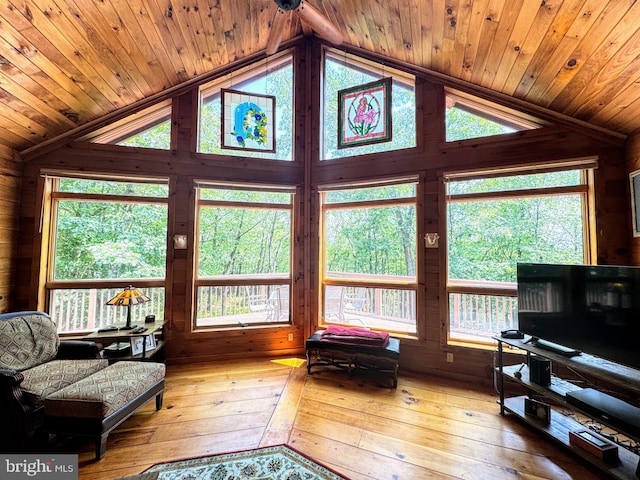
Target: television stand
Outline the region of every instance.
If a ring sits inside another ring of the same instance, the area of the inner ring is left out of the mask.
[[[547,350],[569,357],[576,356],[582,353],[578,350],[545,340],[532,337],[530,343],[535,346],[542,349]]]
[[[604,424],[628,438],[640,442],[640,434],[637,420],[635,420],[638,410],[633,406],[616,398],[615,416],[607,415],[608,408],[598,406],[598,402],[585,400],[581,403],[573,400],[589,394],[588,389],[584,389],[566,380],[553,376],[549,386],[539,385],[531,381],[529,376],[528,361],[532,354],[549,359],[553,363],[581,372],[597,380],[601,379],[611,384],[640,394],[640,376],[637,369],[630,368],[586,353],[572,356],[553,350],[548,350],[529,339],[511,339],[495,336],[494,340],[498,342],[498,360],[496,368],[500,410],[501,415],[511,414],[552,439],[560,443],[613,478],[623,480],[640,479],[640,456],[620,445],[616,446],[618,462],[605,459],[575,443],[570,439],[585,430],[598,442],[613,445],[608,440],[572,418],[552,408],[549,409],[548,418],[541,418],[526,409],[525,404],[534,397],[545,399],[550,403],[565,407]],[[526,364],[504,365],[504,346],[526,352],[527,360]],[[527,395],[505,398],[505,379],[527,387]],[[632,421],[620,412],[630,412]],[[626,408],[621,408],[622,402]]]

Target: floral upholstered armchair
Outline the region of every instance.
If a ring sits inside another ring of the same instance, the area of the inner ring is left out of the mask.
[[[0,451],[18,451],[27,449],[41,430],[44,419],[44,399],[51,394],[108,366],[108,361],[100,358],[98,345],[93,342],[59,339],[55,322],[45,312],[24,311],[19,312],[0,314],[0,425]]]

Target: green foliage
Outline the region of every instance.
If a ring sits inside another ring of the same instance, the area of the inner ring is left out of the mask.
[[[243,275],[281,273],[290,272],[291,223],[289,210],[238,208],[202,207],[200,211],[199,228],[200,233],[199,244],[199,257],[198,275],[202,277],[218,275]]]
[[[500,200],[482,200],[459,203],[450,203],[448,207],[448,251],[449,279],[515,282],[517,262],[578,263],[584,262],[582,208],[580,194],[537,197],[517,197]],[[567,185],[573,184],[576,177],[575,172],[560,172],[546,178],[542,175],[526,175],[482,180],[480,191],[503,191],[512,188],[520,189],[537,188],[547,183],[560,184],[563,177]],[[449,192],[453,194],[477,189],[471,182],[451,182]]]
[[[361,209],[328,210],[325,216],[327,271],[359,274],[396,275],[402,276],[415,275],[415,259],[416,233],[415,208],[410,206],[398,206]]]
[[[384,69],[381,64],[379,71],[366,71],[362,68],[350,65],[346,62],[327,57],[325,62],[324,81],[323,115],[324,133],[322,140],[324,145],[322,159],[340,158],[401,149],[415,147],[417,134],[416,129],[416,116],[415,93],[413,86],[408,86],[394,80],[392,86],[392,140],[388,142],[338,149],[338,92],[343,89],[360,85],[380,79]]]
[[[62,192],[79,193],[86,193],[102,195],[119,195],[149,197],[168,197],[168,186],[165,184],[157,184],[107,181],[80,179],[62,178],[59,181],[59,186],[58,190]]]
[[[292,160],[293,132],[293,67],[290,62],[281,68],[265,74],[264,70],[256,69],[256,76],[246,81],[233,86],[234,89],[250,93],[273,95],[276,99],[275,124],[275,137],[276,153],[241,151],[221,148],[221,134],[222,130],[221,117],[221,99],[219,91],[207,97],[202,103],[200,111],[199,128],[200,133],[198,151],[204,153],[220,154],[256,158],[266,158],[284,160]]]
[[[447,193],[451,195],[490,192],[496,192],[514,190],[520,190],[543,189],[581,184],[580,170],[557,171],[556,172],[500,177],[496,177],[468,180],[453,181],[447,183]]]
[[[58,203],[55,251],[54,280],[63,280],[133,278],[164,278],[166,265],[167,205],[135,204],[73,201],[63,200]]]
[[[355,202],[368,201],[370,200],[412,198],[416,195],[416,191],[415,184],[405,184],[401,185],[395,185],[379,187],[364,188],[330,191],[326,192],[325,197],[325,203]]]
[[[133,136],[122,140],[117,143],[117,145],[147,148],[153,148],[169,150],[170,148],[171,130],[171,124],[170,119],[158,125],[156,125]]]
[[[511,127],[503,125],[491,119],[472,114],[461,109],[453,107],[446,109],[445,119],[446,129],[446,141],[450,142],[452,141],[496,135],[499,135],[516,131]]]
[[[362,203],[362,207],[356,208],[349,206],[327,209],[324,214],[324,238],[326,270],[330,274],[363,274],[383,276],[416,276],[416,246],[417,242],[415,196],[415,183],[397,185],[339,190],[326,192],[324,199],[325,203],[338,207],[340,203]],[[376,201],[387,199],[411,199],[409,204],[386,206],[376,205]]]

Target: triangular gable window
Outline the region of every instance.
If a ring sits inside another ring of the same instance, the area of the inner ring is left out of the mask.
[[[95,131],[81,139],[95,143],[169,150],[171,138],[171,101],[167,100]]]
[[[449,142],[482,137],[501,135],[526,130],[538,129],[546,123],[541,120],[504,107],[474,98],[458,92],[447,91],[446,98],[446,141]]]

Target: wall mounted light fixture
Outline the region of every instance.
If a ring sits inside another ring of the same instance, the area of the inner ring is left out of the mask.
[[[174,243],[174,249],[179,250],[183,249],[187,249],[187,235],[183,235],[182,234],[178,235],[174,235],[173,239]]]
[[[437,233],[426,233],[424,237],[425,244],[425,248],[438,248],[439,244],[438,246],[439,234]]]

